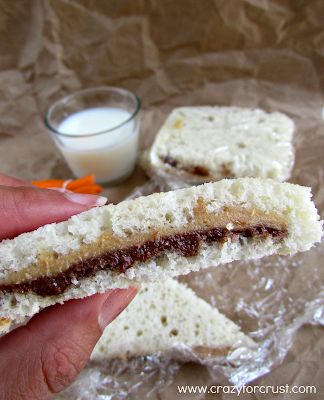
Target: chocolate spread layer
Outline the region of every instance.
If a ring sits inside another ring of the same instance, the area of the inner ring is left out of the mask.
[[[111,251],[71,265],[68,269],[52,276],[44,276],[25,282],[13,284],[4,284],[0,285],[0,291],[4,293],[14,292],[19,293],[26,293],[31,291],[43,297],[62,294],[70,286],[75,282],[95,275],[98,270],[110,270],[116,273],[122,273],[133,266],[136,262],[144,262],[149,260],[166,250],[179,250],[184,257],[197,256],[201,242],[209,243],[217,241],[223,243],[228,239],[234,239],[240,237],[263,239],[270,235],[278,242],[287,234],[285,230],[278,229],[261,225],[256,226],[239,229],[229,230],[225,228],[216,228],[205,230],[200,230],[163,237],[148,241],[141,245]]]
[[[164,156],[163,158],[163,162],[166,164],[170,165],[172,167],[176,167],[178,163],[176,160],[169,156]]]
[[[192,166],[182,167],[183,170],[190,173],[190,174],[202,176],[209,176],[209,171],[204,166],[196,165],[197,166]],[[176,160],[169,156],[164,156],[163,158],[163,162],[168,165],[175,168],[178,164],[177,160]]]

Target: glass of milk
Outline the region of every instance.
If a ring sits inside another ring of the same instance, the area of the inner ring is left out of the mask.
[[[62,153],[75,176],[81,177],[91,173],[95,174],[96,182],[103,184],[112,185],[122,182],[132,174],[136,162],[141,103],[137,96],[128,90],[112,87],[98,87],[79,91],[56,102],[49,108],[45,116],[45,123],[54,141]]]

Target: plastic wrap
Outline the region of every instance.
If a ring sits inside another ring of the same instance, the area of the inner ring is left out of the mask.
[[[214,267],[177,278],[182,282],[187,283],[198,295],[217,308],[228,317],[241,326],[242,331],[249,335],[257,344],[254,350],[239,347],[231,352],[224,358],[208,356],[202,360],[181,342],[172,358],[158,353],[149,357],[140,357],[129,361],[113,360],[98,364],[90,362],[75,382],[67,389],[59,395],[58,399],[99,399],[152,398],[157,393],[162,393],[177,383],[185,364],[194,362],[194,369],[203,368],[212,384],[231,384],[240,387],[267,373],[280,364],[293,344],[295,335],[298,329],[305,324],[324,325],[324,269],[321,261],[324,257],[324,246],[322,242],[309,251],[289,256],[281,256],[273,255],[259,260],[239,261]],[[303,156],[297,158],[291,181],[313,187],[313,199],[321,214],[323,211],[323,181],[324,163],[316,144],[323,139],[319,130],[315,142],[306,144],[300,137],[296,137],[297,155],[301,145],[303,149]],[[128,198],[133,198],[155,192],[172,190],[194,184],[194,182],[183,181],[162,171],[157,170],[145,184],[136,188]],[[198,377],[196,382],[188,382],[194,385],[199,383]]]
[[[161,128],[157,133],[148,156],[148,163],[155,169],[160,169],[184,179],[188,177],[202,183],[209,180],[216,181],[225,178],[236,178],[244,176],[270,178],[282,181],[287,180],[290,176],[294,161],[294,150],[291,142],[295,129],[294,121],[285,114],[277,112],[268,113],[259,108],[241,107],[224,107],[211,106],[176,107],[167,117]]]
[[[296,122],[296,161],[290,181],[313,187],[314,201],[324,218],[324,126],[322,116],[324,100],[323,0],[296,2],[237,0],[226,2],[199,2],[191,0],[178,0],[177,4],[150,0],[138,2],[112,0],[108,3],[101,0],[47,0],[14,2],[2,1],[2,51],[0,59],[1,101],[0,140],[1,172],[26,181],[54,178],[70,178],[71,173],[44,128],[43,117],[46,110],[56,99],[80,89],[105,85],[123,87],[136,92],[141,99],[143,107],[140,137],[140,149],[148,148],[166,117],[173,108],[185,105],[232,105],[284,112]],[[126,364],[115,361],[104,366],[88,366],[73,385],[59,397],[71,399],[83,398],[102,399],[134,397],[141,399],[147,397],[161,400],[186,398],[177,391],[177,383],[195,385],[226,380],[226,373],[233,382],[241,383],[260,376],[280,363],[294,341],[294,334],[303,323],[322,324],[323,285],[322,268],[322,245],[308,252],[286,259],[268,258],[256,263],[228,265],[183,278],[202,296],[228,315],[258,342],[259,354],[251,360],[243,360],[241,368],[233,368],[228,357],[228,364],[203,367],[198,362],[182,364],[171,360],[161,362],[159,356]],[[258,380],[271,385],[279,376],[282,383],[305,383],[323,386],[323,329],[306,327],[302,330],[302,346],[293,349],[282,368]],[[131,193],[134,186],[142,185],[142,177],[138,168],[132,179],[120,187],[106,189],[104,193],[111,202],[119,202]],[[130,197],[175,187],[179,184],[160,176],[133,191]],[[214,287],[208,282],[209,277],[215,278]],[[256,399],[253,394],[243,399]],[[203,395],[189,397],[203,399]],[[289,397],[277,395],[281,399]]]
[[[245,348],[238,348],[224,358],[210,357],[204,360],[196,356],[183,344],[179,344],[177,356],[168,359],[159,353],[150,357],[139,357],[129,361],[115,360],[99,363],[90,362],[74,383],[60,395],[57,399],[102,399],[122,399],[133,394],[137,398],[149,397],[154,392],[160,392],[173,383],[175,378],[186,358],[204,366],[208,371],[213,384],[221,384],[227,381],[236,386],[241,386],[250,382],[268,372],[282,361],[293,342],[295,334],[303,324],[324,324],[324,271],[320,262],[324,254],[324,246],[318,246],[308,252],[287,257],[270,256],[261,260],[246,262],[240,261],[212,268],[180,278],[196,291],[198,295],[208,301],[241,326],[243,331],[251,336],[257,344],[256,351],[249,351]]]

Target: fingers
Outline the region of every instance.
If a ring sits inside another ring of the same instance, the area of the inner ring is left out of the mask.
[[[51,399],[73,381],[84,367],[96,343],[99,339],[103,328],[115,318],[130,302],[138,292],[140,286],[136,285],[126,289],[119,289],[96,295],[80,300],[72,300],[62,305],[57,305],[44,310],[29,321],[27,326],[18,328],[0,339],[0,374],[1,378],[0,387],[0,398],[21,399],[40,399],[44,400]]]
[[[0,241],[7,238],[12,238],[22,233],[36,229],[41,226],[50,223],[63,221],[74,215],[87,210],[92,207],[97,206],[104,205],[108,198],[86,194],[72,193],[64,193],[48,189],[40,189],[31,184],[25,182],[0,173],[0,202],[1,218]]]
[[[15,187],[22,186],[33,187],[33,185],[22,180],[13,178],[4,174],[1,174],[0,172],[0,185],[3,186],[11,186]]]
[[[0,201],[1,219],[0,240],[8,238],[13,238],[21,233],[34,230],[43,225],[54,222],[59,222],[65,220],[74,215],[87,210],[93,206],[102,205],[108,200],[104,197],[85,194],[71,193],[64,193],[48,189],[40,189],[35,187],[23,186],[16,187],[0,186]]]

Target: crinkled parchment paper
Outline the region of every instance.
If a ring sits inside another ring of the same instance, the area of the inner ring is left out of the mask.
[[[324,215],[324,125],[322,116],[324,80],[324,3],[320,0],[305,1],[275,0],[183,0],[171,1],[141,0],[52,0],[21,2],[0,0],[0,171],[25,180],[49,178],[71,178],[71,173],[44,128],[43,115],[53,101],[76,90],[96,86],[120,86],[133,91],[140,97],[143,106],[140,137],[140,153],[150,146],[160,126],[174,107],[186,105],[231,105],[263,108],[267,111],[282,111],[295,120],[297,129],[295,137],[296,161],[290,181],[312,187],[314,200],[323,219]],[[258,350],[253,355],[236,350],[226,360],[212,359],[183,363],[156,355],[126,363],[115,361],[99,365],[89,363],[76,382],[58,397],[66,399],[116,399],[123,398],[178,399],[186,397],[177,390],[178,385],[254,384],[273,385],[316,385],[317,393],[308,398],[321,398],[324,391],[323,375],[324,339],[323,317],[324,269],[322,264],[324,247],[320,244],[308,252],[289,257],[270,257],[249,263],[237,262],[181,277],[198,294],[240,325],[258,344]],[[113,202],[158,190],[168,190],[178,184],[162,176],[148,182],[139,164],[132,177],[120,186],[105,189],[104,194]],[[190,399],[234,398],[229,394],[191,394]],[[244,399],[271,398],[266,395],[244,394]],[[279,394],[276,398],[289,399],[290,394]],[[297,395],[293,399],[308,399],[306,394]],[[180,350],[190,351],[180,344]]]

